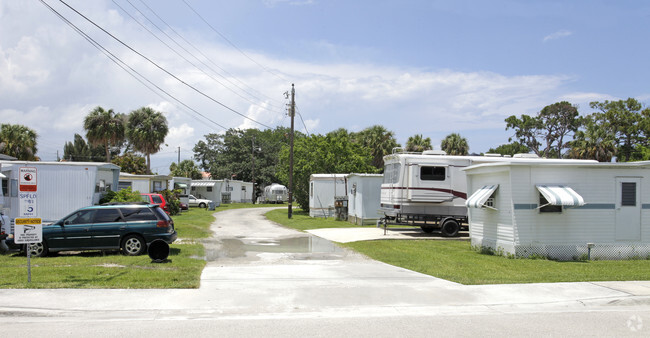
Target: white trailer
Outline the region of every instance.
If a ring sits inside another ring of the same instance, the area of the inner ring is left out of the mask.
[[[647,258],[650,254],[650,161],[625,163],[549,164],[542,161],[527,163],[500,163],[476,165],[465,169],[468,181],[468,189],[472,194],[467,201],[469,213],[470,235],[472,245],[490,248],[497,252],[523,257],[537,255],[560,260],[568,260],[584,258],[608,259]]]
[[[310,176],[309,197],[309,213],[310,217],[318,217],[322,218],[333,217],[335,214],[335,201],[338,199],[347,199],[347,183],[346,176],[349,174],[313,174]]]
[[[288,201],[288,190],[286,186],[277,183],[273,183],[265,187],[263,192],[262,199],[261,199],[263,203],[284,203]]]
[[[376,224],[379,219],[379,215],[377,211],[380,205],[381,187],[383,179],[383,175],[379,174],[364,174],[352,173],[347,176],[348,196],[348,221],[358,225]]]
[[[35,211],[34,217],[41,218],[44,223],[55,221],[75,210],[82,207],[98,204],[101,197],[109,190],[116,191],[117,189],[120,167],[111,163],[88,162],[42,162],[20,161],[0,161],[0,165],[2,185],[2,191],[4,195],[0,198],[0,202],[3,213],[13,222],[15,218],[21,216],[21,203],[19,187],[20,177],[20,171],[22,167],[35,168],[37,174],[36,191],[36,197],[33,207]]]
[[[426,151],[421,154],[405,153],[395,153],[384,157],[385,166],[384,173],[384,181],[381,186],[381,200],[380,211],[383,215],[381,221],[383,225],[394,224],[420,226],[423,231],[429,233],[439,228],[443,236],[457,236],[460,229],[467,224],[467,208],[465,204],[467,197],[467,189],[466,174],[461,170],[472,165],[487,163],[539,162],[550,163],[598,163],[594,161],[584,160],[540,159],[536,155],[526,154],[519,154],[512,157],[503,157],[499,155],[475,156],[449,156],[443,151]]]

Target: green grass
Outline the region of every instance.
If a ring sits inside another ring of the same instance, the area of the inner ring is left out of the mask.
[[[376,241],[364,241],[340,244],[376,260],[440,278],[468,285],[481,284],[542,283],[561,282],[606,281],[645,280],[650,279],[650,260],[592,261],[561,262],[542,259],[512,259],[500,256],[481,254],[471,248],[470,243],[466,241],[420,240],[378,240]],[[292,220],[287,219],[287,210],[275,210],[266,214],[267,218],[284,226],[303,231],[311,229],[327,228],[356,227],[352,223],[337,221],[331,219],[309,218],[307,211],[294,211]]]
[[[27,283],[28,276],[27,267],[27,258],[16,253],[0,255],[0,263],[1,269],[0,288],[168,288],[198,288],[200,284],[200,276],[205,265],[203,245],[193,241],[210,236],[209,226],[214,219],[213,212],[193,208],[189,211],[173,217],[176,229],[180,236],[187,244],[171,244],[167,263],[153,263],[149,255],[133,256],[126,256],[116,253],[101,254],[98,250],[72,254],[63,254],[40,258],[36,257],[31,258],[31,283]]]
[[[463,241],[409,240],[384,240],[382,241],[367,241],[348,243],[342,245],[375,259],[393,265],[463,284],[496,284],[607,281],[646,280],[650,277],[650,260],[594,261],[579,261],[563,262],[541,259],[511,259],[501,256],[481,254],[472,249],[469,242]]]
[[[331,217],[326,219],[322,218],[315,218],[309,217],[309,213],[300,209],[293,209],[292,218],[288,220],[288,211],[286,207],[282,209],[273,210],[267,213],[266,214],[267,219],[287,227],[303,231],[312,229],[327,228],[341,228],[358,227],[355,225],[345,221],[338,221]]]

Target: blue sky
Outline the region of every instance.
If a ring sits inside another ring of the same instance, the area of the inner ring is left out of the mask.
[[[545,106],[563,100],[579,105],[581,114],[590,114],[589,102],[635,97],[646,105],[650,102],[649,67],[650,1],[392,1],[280,0],[217,1],[184,0],[209,23],[205,23],[181,0],[134,0],[94,1],[66,0],[67,3],[184,81],[237,112],[267,126],[289,126],[283,93],[295,82],[297,105],[309,133],[324,133],[342,127],[354,132],[378,123],[395,132],[398,142],[405,144],[408,137],[418,133],[431,138],[435,149],[446,135],[456,131],[468,139],[471,152],[482,152],[507,142],[513,132],[505,130],[504,120],[508,115],[535,114]],[[189,110],[163,94],[152,92],[116,65],[53,14],[38,0],[20,1],[0,0],[0,122],[25,124],[39,132],[39,156],[44,160],[53,160],[75,133],[83,134],[82,119],[96,105],[126,113],[145,105],[166,113],[171,129],[164,148],[152,158],[154,170],[165,174],[181,146],[181,159],[192,158],[191,149],[205,134],[224,131],[217,124],[230,128],[263,127],[189,89],[97,30],[56,0],[43,0],[122,60],[191,108]],[[193,54],[179,48],[145,18],[149,18]],[[145,5],[173,28],[166,27]],[[160,42],[158,38],[176,49],[176,53]],[[154,38],[141,25],[156,33]],[[301,120],[296,125],[304,131]]]

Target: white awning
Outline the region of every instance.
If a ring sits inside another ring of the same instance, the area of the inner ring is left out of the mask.
[[[477,208],[481,208],[485,207],[489,208],[494,209],[493,207],[489,207],[485,205],[486,202],[492,195],[497,189],[499,185],[488,185],[484,186],[476,191],[467,199],[466,204],[467,207]]]
[[[584,199],[570,187],[562,185],[537,185],[536,187],[548,202],[548,205],[552,205],[570,207],[576,207],[585,205]]]
[[[187,188],[187,184],[183,183],[175,183],[174,185],[178,187],[183,189]]]
[[[217,182],[192,182],[191,185],[193,187],[214,187],[216,183]]]

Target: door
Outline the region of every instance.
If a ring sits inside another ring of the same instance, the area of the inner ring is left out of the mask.
[[[96,248],[119,248],[121,236],[126,232],[126,224],[123,220],[121,215],[116,208],[109,208],[105,209],[97,209],[94,218],[91,230],[92,236],[92,246]]]
[[[57,241],[49,241],[50,248],[56,249],[73,248],[83,248],[91,246],[91,239],[90,230],[95,211],[96,210],[81,210],[70,215],[60,224],[62,236],[57,236]]]
[[[618,177],[616,180],[616,240],[621,241],[639,241],[641,237],[641,211],[640,178],[628,178]]]

